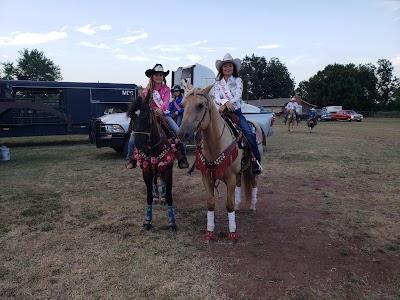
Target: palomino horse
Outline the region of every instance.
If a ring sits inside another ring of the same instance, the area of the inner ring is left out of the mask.
[[[172,172],[177,150],[177,145],[178,140],[174,138],[168,139],[166,133],[157,119],[153,110],[149,104],[150,94],[149,92],[144,100],[141,96],[132,100],[128,112],[133,122],[133,130],[135,138],[135,156],[138,164],[142,169],[143,178],[146,184],[147,196],[147,206],[143,228],[145,230],[149,230],[152,226],[153,184],[155,177],[160,175],[166,186],[165,195],[165,199],[168,206],[168,229],[171,233],[177,230],[173,208],[172,191]]]
[[[296,122],[296,115],[293,109],[292,108],[289,112],[287,123],[288,123],[288,131],[291,132],[292,132],[294,127],[294,123]]]
[[[241,184],[241,176],[243,180],[245,200],[247,204],[251,203],[254,210],[257,199],[256,177],[251,172],[249,156],[245,157],[242,164],[243,150],[238,147],[238,138],[235,137],[230,128],[220,115],[216,106],[208,95],[213,85],[211,85],[204,89],[194,88],[185,96],[183,103],[185,111],[182,123],[178,133],[181,140],[192,140],[198,131],[201,131],[202,137],[202,141],[197,144],[196,151],[196,164],[202,173],[202,179],[207,195],[207,206],[208,210],[207,219],[207,231],[204,236],[209,243],[215,239],[214,230],[215,225],[214,220],[214,210],[215,206],[214,191],[216,188],[216,181],[221,179],[226,185],[227,190],[226,207],[228,212],[229,228],[228,239],[230,243],[235,243],[238,239],[236,231],[235,210],[235,192],[237,183]]]

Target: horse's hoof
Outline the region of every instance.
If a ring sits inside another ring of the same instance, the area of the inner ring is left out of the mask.
[[[256,211],[256,206],[252,204],[250,207],[250,210],[255,211]]]
[[[173,233],[175,233],[177,231],[177,227],[175,223],[169,223],[168,230],[168,232]]]
[[[214,232],[212,231],[206,231],[205,235],[204,233],[205,242],[208,244],[210,244],[214,242],[215,238]]]
[[[234,245],[238,243],[238,237],[236,232],[230,232],[228,235],[228,240],[229,244]]]
[[[143,224],[142,230],[143,229],[145,231],[146,231],[150,230],[152,226],[151,227],[151,223],[147,223]]]
[[[234,210],[237,211],[241,210],[239,209],[239,205],[235,204]]]
[[[152,227],[151,221],[145,221],[142,227],[143,230],[146,231],[150,230]]]

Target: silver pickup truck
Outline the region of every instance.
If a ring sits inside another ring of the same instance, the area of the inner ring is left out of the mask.
[[[114,113],[110,114],[106,114],[98,118],[92,118],[90,122],[90,127],[89,138],[91,143],[96,145],[97,148],[106,147],[110,147],[119,152],[127,153],[127,147],[129,139],[129,135],[127,132],[130,120],[125,113]],[[274,112],[251,105],[243,102],[242,105],[242,111],[248,121],[256,122],[260,127],[262,131],[262,145],[266,147],[266,138],[274,134],[273,124],[275,120],[275,116]]]

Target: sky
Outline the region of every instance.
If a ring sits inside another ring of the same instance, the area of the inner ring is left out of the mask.
[[[61,68],[63,81],[84,82],[130,83],[146,86],[149,80],[144,74],[145,70],[153,68],[156,63],[161,63],[165,70],[175,71],[180,67],[185,67],[198,63],[208,67],[216,73],[215,62],[227,53],[238,59],[253,55],[269,60],[274,57],[286,66],[296,84],[313,76],[330,64],[377,64],[378,59],[388,59],[394,67],[394,75],[400,78],[400,0],[271,0],[223,1],[211,0],[135,1],[71,0],[67,1],[27,0],[0,0],[1,13],[0,26],[0,63],[14,62],[21,57],[19,51],[37,49]],[[170,74],[166,81],[170,85]]]

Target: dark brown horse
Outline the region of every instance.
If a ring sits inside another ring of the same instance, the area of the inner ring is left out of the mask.
[[[165,199],[168,206],[168,229],[171,233],[177,230],[173,208],[172,189],[173,162],[175,161],[177,149],[176,145],[178,140],[174,138],[167,138],[167,134],[162,128],[160,119],[156,117],[154,112],[149,103],[151,93],[148,93],[145,99],[139,97],[135,99],[131,99],[131,104],[128,110],[128,113],[132,120],[133,126],[133,131],[135,138],[135,156],[138,164],[142,169],[143,178],[146,185],[147,195],[147,206],[143,228],[145,230],[149,230],[152,226],[153,187],[153,183],[156,176],[160,175],[166,186],[166,190]]]

